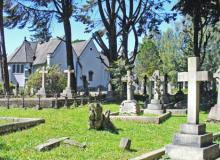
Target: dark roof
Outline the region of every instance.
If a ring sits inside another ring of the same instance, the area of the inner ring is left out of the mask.
[[[87,46],[91,39],[90,40],[78,42],[72,43],[72,46],[76,53],[77,57],[80,57],[84,50]]]
[[[33,64],[36,65],[46,63],[48,53],[49,54],[53,54],[56,49],[61,42],[61,40],[57,38],[53,38],[55,39],[52,39],[47,42],[41,43],[43,44],[39,43],[38,43],[37,47],[36,54],[35,53],[36,58]]]
[[[32,63],[33,61],[33,57],[35,53],[37,45],[38,42],[30,42],[26,40],[24,40],[21,46],[15,50],[15,51],[8,59],[8,63]]]

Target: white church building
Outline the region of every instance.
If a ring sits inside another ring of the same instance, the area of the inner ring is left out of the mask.
[[[59,65],[62,71],[63,70],[67,69],[66,56],[67,56],[66,51],[65,42],[57,38],[53,38],[55,39],[51,39],[47,42],[42,43],[38,42],[30,42],[25,39],[23,42],[8,58],[9,77],[11,82],[15,85],[19,84],[20,87],[24,87],[25,83],[28,79],[29,75],[35,71],[38,67],[49,65],[47,66],[55,65]],[[108,64],[107,58],[102,54],[98,50],[95,44],[92,39],[88,39],[90,40],[77,42],[72,44],[73,50],[73,58],[75,73],[77,80],[77,87],[80,91],[83,87],[83,77],[88,81],[90,90],[96,90],[100,87],[106,91],[109,79],[109,74],[106,67],[99,58],[100,56],[104,59],[106,64]]]

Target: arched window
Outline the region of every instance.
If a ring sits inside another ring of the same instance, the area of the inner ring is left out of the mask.
[[[94,75],[93,71],[89,71],[89,81],[93,81],[93,73]]]

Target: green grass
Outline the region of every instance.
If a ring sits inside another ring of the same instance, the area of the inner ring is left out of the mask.
[[[1,125],[7,124],[12,122],[14,121],[6,120],[0,120],[0,125]]]
[[[0,157],[9,160],[71,160],[75,159],[80,160],[109,160],[122,159],[122,160],[137,156],[144,153],[160,148],[171,142],[174,133],[179,130],[179,125],[186,122],[186,116],[175,116],[169,119],[160,125],[152,124],[145,124],[121,121],[117,120],[113,121],[115,125],[119,130],[119,134],[113,134],[107,131],[102,131],[88,130],[88,107],[81,107],[74,109],[62,109],[58,110],[50,109],[46,109],[38,111],[33,109],[29,109],[25,110],[21,109],[0,109],[0,116],[30,117],[45,118],[46,123],[33,128],[5,135],[0,137]],[[78,141],[87,143],[87,147],[85,150],[77,148],[73,146],[66,146],[62,144],[61,146],[48,152],[43,152],[43,153],[35,151],[34,147],[50,139],[57,137],[66,137],[66,136]],[[132,141],[132,152],[124,151],[118,148],[121,137],[129,137]],[[211,123],[207,127],[208,131],[215,132],[220,132],[220,125]],[[105,110],[108,108],[114,111],[118,111],[119,106],[115,104],[104,105]],[[201,113],[201,121],[206,121],[207,113]]]

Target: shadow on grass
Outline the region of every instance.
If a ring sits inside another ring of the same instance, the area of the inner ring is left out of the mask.
[[[0,160],[16,160],[14,158],[8,157],[0,157]]]

